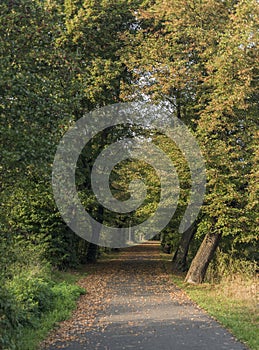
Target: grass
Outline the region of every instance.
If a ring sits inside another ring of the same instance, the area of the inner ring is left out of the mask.
[[[58,322],[60,322],[67,319],[71,316],[72,312],[76,307],[76,302],[80,295],[86,292],[81,288],[76,285],[76,282],[86,274],[82,272],[62,272],[58,271],[53,274],[53,281],[56,282],[54,288],[56,296],[52,310],[47,312],[43,314],[39,322],[33,327],[28,327],[22,328],[22,332],[21,337],[19,343],[19,350],[34,350],[38,349],[40,342],[44,340],[47,336],[49,332],[57,326]]]
[[[106,251],[108,252],[103,251],[98,259],[100,261],[102,261],[118,259],[119,256],[121,252],[120,250],[116,251]]]
[[[23,327],[21,331],[21,336],[19,339],[19,346],[16,350],[37,350],[40,344],[47,336],[50,331],[57,327],[59,322],[69,319],[71,316],[73,311],[76,307],[76,302],[80,295],[86,292],[80,287],[75,284],[88,273],[85,272],[85,267],[81,266],[75,271],[73,270],[64,272],[62,271],[54,271],[51,278],[55,283],[54,289],[56,296],[54,305],[51,311],[44,313],[41,317],[39,322],[36,322],[35,327],[27,326],[29,327]],[[99,260],[109,260],[118,256],[118,252],[102,252]]]
[[[55,270],[52,276],[52,280],[58,283],[63,282],[65,282],[69,284],[76,284],[78,281],[80,279],[87,275],[87,274],[83,265],[74,270],[64,271]]]
[[[216,319],[232,333],[238,339],[243,342],[253,350],[259,350],[258,314],[256,294],[256,288],[259,284],[254,280],[245,280],[238,276],[234,279],[217,284],[205,283],[201,285],[192,285],[184,283],[184,276],[180,276],[172,275],[173,281],[188,294],[190,298]],[[37,350],[40,342],[44,340],[48,334],[59,322],[69,318],[76,306],[76,301],[83,290],[76,286],[76,282],[85,275],[84,269],[75,271],[63,272],[57,271],[53,274],[52,278],[55,283],[56,292],[57,297],[54,306],[52,310],[42,315],[39,323],[34,327],[23,328],[21,340],[18,350]],[[107,253],[102,253],[101,260],[104,260],[118,257],[118,252],[111,252]],[[161,257],[166,269],[169,263],[168,255],[161,253]]]
[[[184,277],[173,275],[173,281],[186,292],[189,297],[223,325],[239,340],[245,343],[251,350],[259,350],[259,333],[258,300],[256,294],[256,287],[258,287],[258,283],[255,279],[248,281],[239,276],[234,279],[224,281],[218,284],[212,284],[206,283],[199,285],[192,285],[184,282]]]

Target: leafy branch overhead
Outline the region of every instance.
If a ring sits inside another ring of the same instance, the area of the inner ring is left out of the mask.
[[[151,166],[141,160],[131,158],[119,163],[110,174],[110,188],[114,197],[122,202],[130,198],[132,181],[141,180],[146,186],[146,196],[141,206],[130,214],[112,213],[99,203],[91,188],[91,173],[96,157],[110,145],[126,137],[146,139],[167,154],[176,170],[181,188],[178,205],[173,217],[158,237],[164,250],[172,254],[172,265],[175,270],[187,272],[186,281],[197,283],[205,281],[208,266],[216,266],[217,259],[228,257],[229,261],[258,261],[258,192],[259,188],[258,113],[258,34],[259,12],[257,0],[111,0],[2,0],[0,6],[0,146],[1,157],[0,256],[0,328],[5,333],[0,338],[6,349],[14,347],[21,327],[34,321],[30,318],[33,312],[22,311],[17,305],[24,303],[24,310],[34,309],[40,319],[39,299],[35,293],[38,286],[48,300],[48,289],[54,288],[51,273],[53,269],[65,269],[96,261],[104,249],[85,241],[72,232],[62,219],[54,200],[51,185],[52,167],[57,146],[68,129],[85,114],[98,108],[120,102],[146,101],[166,107],[173,116],[183,121],[197,141],[206,162],[207,192],[199,215],[193,225],[183,234],[179,234],[179,224],[190,199],[191,181],[190,167],[179,146],[156,131],[125,123],[98,133],[83,149],[77,163],[76,184],[80,199],[87,211],[101,223],[123,229],[142,222],[155,212],[160,199],[160,187],[159,177]],[[97,236],[101,233],[93,227],[90,234]],[[25,297],[27,290],[34,302]],[[32,283],[33,276],[37,276],[37,284]]]

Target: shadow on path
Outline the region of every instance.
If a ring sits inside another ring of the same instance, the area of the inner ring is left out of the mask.
[[[70,320],[62,324],[59,330],[50,337],[49,345],[43,349],[53,350],[61,348],[69,350],[117,350],[128,349],[161,350],[241,350],[248,349],[241,343],[236,341],[232,335],[193,303],[180,289],[173,284],[162,260],[158,242],[149,242],[139,246],[123,249],[116,259],[99,261],[95,266],[91,267],[92,271],[83,284],[89,293],[84,296],[79,303],[78,309]],[[98,306],[94,313],[90,310],[95,306],[88,303],[91,298],[91,294],[98,298],[94,301]],[[89,314],[93,316],[89,323]]]

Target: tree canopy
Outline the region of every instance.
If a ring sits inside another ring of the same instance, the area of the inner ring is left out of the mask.
[[[63,221],[55,203],[51,186],[52,166],[57,146],[65,132],[89,111],[120,102],[145,101],[169,107],[172,117],[179,118],[196,138],[206,163],[207,190],[200,214],[191,228],[180,235],[179,224],[189,201],[191,184],[190,169],[185,157],[176,144],[157,132],[127,124],[122,128],[118,126],[97,135],[84,148],[78,160],[76,178],[79,195],[85,208],[102,223],[123,228],[143,221],[156,210],[160,194],[159,179],[153,168],[138,159],[128,159],[115,167],[110,177],[111,190],[115,198],[124,201],[129,197],[129,183],[135,179],[144,179],[148,189],[145,201],[138,209],[129,215],[111,213],[98,203],[91,187],[90,175],[95,159],[107,146],[127,136],[148,138],[168,155],[177,170],[181,189],[178,206],[174,216],[161,233],[162,246],[169,247],[175,269],[188,271],[186,281],[198,283],[204,280],[209,263],[215,256],[216,248],[236,259],[258,260],[256,245],[258,241],[258,162],[259,158],[258,137],[258,33],[259,13],[257,0],[142,0],[22,0],[16,1],[2,0],[0,6],[0,71],[2,78],[0,83],[1,185],[1,265],[7,264],[18,244],[27,244],[38,249],[45,260],[53,267],[64,269],[87,261],[95,261],[98,255],[98,246],[80,239]],[[0,280],[5,281],[13,274],[5,268]]]

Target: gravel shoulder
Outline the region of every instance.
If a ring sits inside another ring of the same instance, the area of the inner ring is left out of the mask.
[[[77,309],[69,320],[61,323],[59,328],[51,333],[49,337],[42,345],[41,349],[48,350],[60,349],[73,350],[114,350],[131,349],[154,350],[185,350],[189,349],[196,350],[244,350],[248,348],[239,342],[224,328],[189,299],[183,291],[173,284],[169,274],[166,270],[165,263],[161,258],[158,242],[149,242],[141,245],[125,249],[115,259],[101,260],[95,265],[86,267],[90,274],[79,282],[87,290],[87,294],[80,298]]]

